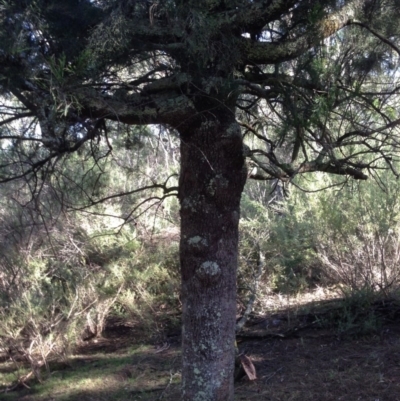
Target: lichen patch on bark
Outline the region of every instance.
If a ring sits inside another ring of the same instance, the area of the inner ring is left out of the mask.
[[[211,261],[204,261],[197,270],[196,273],[198,277],[202,279],[206,278],[210,278],[210,279],[218,277],[221,273],[221,269],[217,262]]]
[[[190,237],[187,241],[188,245],[200,250],[200,249],[208,247],[208,243],[207,239],[200,236],[192,236],[194,237]]]

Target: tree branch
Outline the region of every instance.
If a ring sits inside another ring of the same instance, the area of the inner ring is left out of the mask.
[[[331,36],[344,27],[348,25],[354,20],[354,16],[360,11],[363,4],[362,0],[354,0],[349,2],[339,10],[331,13],[304,33],[293,39],[286,39],[280,42],[255,42],[247,38],[241,38],[239,44],[248,64],[274,64],[294,59],[304,53],[309,49],[319,44],[322,40]]]
[[[393,42],[383,36],[376,31],[371,28],[366,24],[360,21],[354,20],[352,20],[348,23],[352,25],[357,25],[363,27],[375,36],[381,41],[386,44],[390,47],[400,55],[400,48],[396,46]]]

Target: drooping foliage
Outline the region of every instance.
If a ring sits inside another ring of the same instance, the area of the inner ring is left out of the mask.
[[[86,141],[106,132],[107,119],[138,124],[161,122],[183,129],[191,114],[205,111],[213,98],[220,102],[236,103],[245,135],[255,135],[264,142],[263,147],[246,154],[259,168],[254,178],[275,177],[286,180],[298,173],[317,170],[364,179],[363,171],[374,166],[373,161],[366,163],[357,156],[359,152],[386,155],[385,161],[390,165],[389,153],[397,146],[390,133],[398,119],[394,95],[397,89],[396,67],[398,56],[396,24],[387,24],[388,16],[394,21],[399,11],[396,2],[350,1],[343,4],[332,1],[320,2],[295,1],[279,2],[226,2],[221,1],[185,3],[164,1],[155,3],[134,0],[119,2],[63,1],[4,2],[1,10],[2,76],[1,86],[3,94],[21,102],[20,109],[9,109],[10,122],[26,117],[40,128],[41,135],[30,139],[32,164],[19,165],[20,174],[29,173],[50,161],[56,154],[74,151]],[[357,153],[352,149],[355,142],[362,147]],[[2,179],[14,178],[15,171]]]

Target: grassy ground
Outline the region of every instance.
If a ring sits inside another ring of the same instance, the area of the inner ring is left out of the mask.
[[[400,401],[400,320],[396,313],[368,333],[359,332],[355,335],[344,335],[333,329],[323,328],[310,318],[309,310],[314,306],[307,304],[307,314],[291,310],[282,310],[258,319],[249,329],[250,336],[239,337],[239,349],[251,358],[257,370],[258,379],[251,383],[246,377],[236,383],[236,400],[298,401],[302,400],[391,401]],[[170,339],[169,348],[165,349],[150,345],[135,343],[133,337],[126,334],[86,344],[67,364],[52,365],[49,377],[41,384],[32,380],[26,384],[31,387],[0,394],[0,399],[4,401],[79,401],[179,400],[180,366],[180,348],[178,339]],[[15,367],[7,361],[0,365],[0,391],[10,385],[16,378]],[[332,306],[317,306],[318,316],[330,316],[327,312]]]
[[[170,395],[175,392],[179,393],[178,384],[180,380],[179,368],[180,362],[178,347],[173,347],[158,354],[156,347],[143,345],[126,346],[125,338],[121,349],[116,351],[114,342],[119,340],[115,337],[110,345],[110,340],[101,340],[96,343],[88,344],[85,349],[81,349],[81,353],[71,358],[68,365],[53,366],[50,376],[41,384],[33,380],[28,383],[30,389],[23,388],[0,395],[0,399],[6,401],[48,401],[55,400],[59,401],[128,400],[144,400],[163,399],[163,394]],[[16,380],[11,364],[3,363],[0,367],[0,385],[9,384],[11,380]]]

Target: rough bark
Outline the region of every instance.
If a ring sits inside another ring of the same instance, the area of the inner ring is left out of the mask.
[[[180,256],[182,280],[183,315],[183,361],[182,378],[183,382],[182,399],[186,401],[233,401],[235,321],[236,309],[236,278],[238,247],[238,227],[240,208],[240,199],[246,177],[240,129],[231,110],[220,110],[202,114],[199,120],[181,132],[181,170],[179,195],[181,206],[181,233]]]

